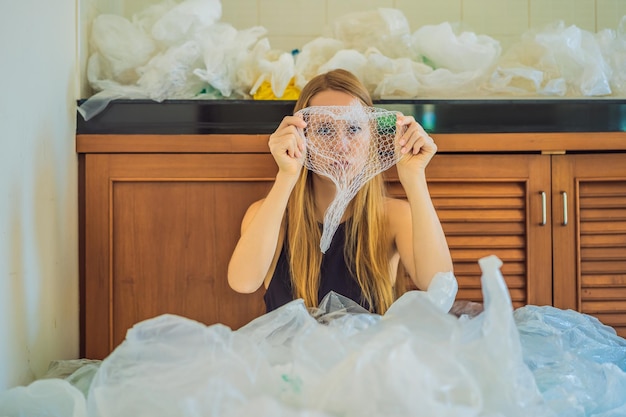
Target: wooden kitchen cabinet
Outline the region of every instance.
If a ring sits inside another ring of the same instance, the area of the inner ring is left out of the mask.
[[[565,309],[571,309],[596,316],[604,323],[613,326],[622,337],[626,337],[626,154],[581,154],[577,155],[552,155],[552,202],[554,306]]]
[[[550,158],[540,155],[477,155],[473,154],[451,155],[440,153],[433,158],[428,168],[429,189],[449,244],[459,285],[458,299],[481,301],[481,271],[477,260],[485,256],[496,254],[503,262],[502,272],[508,287],[514,307],[530,304],[543,305],[552,303],[552,295],[550,229],[549,225],[541,225],[542,211],[541,191],[550,189]],[[390,192],[395,197],[405,196],[401,186],[391,171],[389,186]]]
[[[77,148],[80,158],[81,354],[90,358],[104,358],[120,343],[134,323],[165,313],[178,314],[207,324],[222,323],[236,329],[264,312],[262,289],[251,295],[236,294],[226,283],[227,262],[238,238],[240,222],[248,205],[268,192],[277,169],[267,150],[267,135],[77,135]],[[585,149],[590,141],[576,135],[441,135],[437,137],[439,152],[428,167],[429,188],[449,242],[460,288],[458,299],[481,300],[479,257],[495,254],[504,262],[502,270],[515,308],[524,304],[553,305],[593,314],[625,335],[626,311],[626,154],[606,153],[607,149],[624,151],[624,136],[600,137],[595,143],[605,154],[555,155],[538,153],[572,146],[577,152]],[[386,173],[391,196],[404,196],[393,169]],[[568,194],[568,225],[562,226],[562,191]]]

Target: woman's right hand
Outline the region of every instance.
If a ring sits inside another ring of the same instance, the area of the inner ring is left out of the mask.
[[[270,135],[269,142],[269,148],[279,168],[279,172],[284,174],[298,176],[304,163],[305,153],[305,148],[304,139],[300,132],[306,127],[306,123],[300,116],[286,116],[282,121],[274,133]]]

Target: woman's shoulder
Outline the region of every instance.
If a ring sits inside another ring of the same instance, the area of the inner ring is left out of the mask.
[[[262,199],[255,201],[249,205],[245,213],[242,222],[242,226],[241,224],[242,231],[246,229],[248,225],[251,221],[254,216],[265,199],[263,197]]]
[[[265,199],[266,198],[262,198],[253,202],[249,205],[247,210],[249,211],[251,210],[256,211],[263,202]]]
[[[385,197],[385,210],[388,215],[392,214],[396,214],[399,212],[410,210],[409,202],[405,199],[389,197]]]
[[[385,215],[387,223],[394,235],[400,230],[409,226],[411,221],[411,215],[410,206],[407,200],[404,199],[387,197],[385,200]]]

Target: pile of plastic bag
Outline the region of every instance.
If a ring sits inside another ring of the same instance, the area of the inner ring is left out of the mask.
[[[492,96],[617,96],[626,94],[626,15],[616,30],[608,29],[593,33],[560,22],[524,33],[519,41],[503,53],[500,43],[490,36],[459,30],[448,22],[424,26],[412,31],[404,14],[398,9],[383,8],[339,16],[332,24],[331,35],[314,39],[291,53],[271,48],[265,27],[258,26],[240,30],[221,20],[221,4],[219,0],[165,0],[134,15],[130,20],[118,15],[101,14],[92,21],[87,79],[96,93],[78,108],[86,120],[103,110],[110,100],[120,98],[144,98],[160,101],[167,99],[295,99],[306,82],[316,75],[334,68],[342,68],[352,71],[365,83],[374,99],[389,99]]]
[[[484,311],[474,317],[447,314],[456,293],[456,281],[451,274],[438,274],[428,292],[411,291],[399,298],[383,316],[371,314],[341,296],[330,294],[318,309],[308,311],[298,299],[234,331],[222,325],[207,326],[180,316],[164,315],[139,323],[129,330],[125,341],[98,366],[86,396],[65,379],[45,379],[0,394],[0,416],[99,417],[174,416],[183,417],[305,416],[310,417],[355,416],[544,417],[614,417],[626,415],[626,341],[590,316],[548,307],[526,306],[513,311],[506,284],[500,273],[500,259],[489,257],[481,260]]]

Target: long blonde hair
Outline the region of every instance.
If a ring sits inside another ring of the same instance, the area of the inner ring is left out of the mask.
[[[355,277],[372,312],[383,314],[393,302],[394,293],[392,288],[388,246],[389,238],[385,222],[384,205],[385,195],[384,182],[380,173],[366,183],[358,192],[346,210],[348,220],[346,230],[346,242],[344,254],[348,267]],[[307,306],[314,307],[318,305],[318,295],[322,254],[319,247],[321,232],[315,214],[315,206],[312,177],[307,169],[302,169],[301,174],[288,202],[286,216],[286,231],[292,287],[295,298],[302,298]],[[317,93],[329,90],[345,92],[359,99],[364,105],[373,106],[372,101],[367,90],[353,74],[340,68],[312,78],[303,89],[295,106],[294,112],[308,106],[311,99]]]

